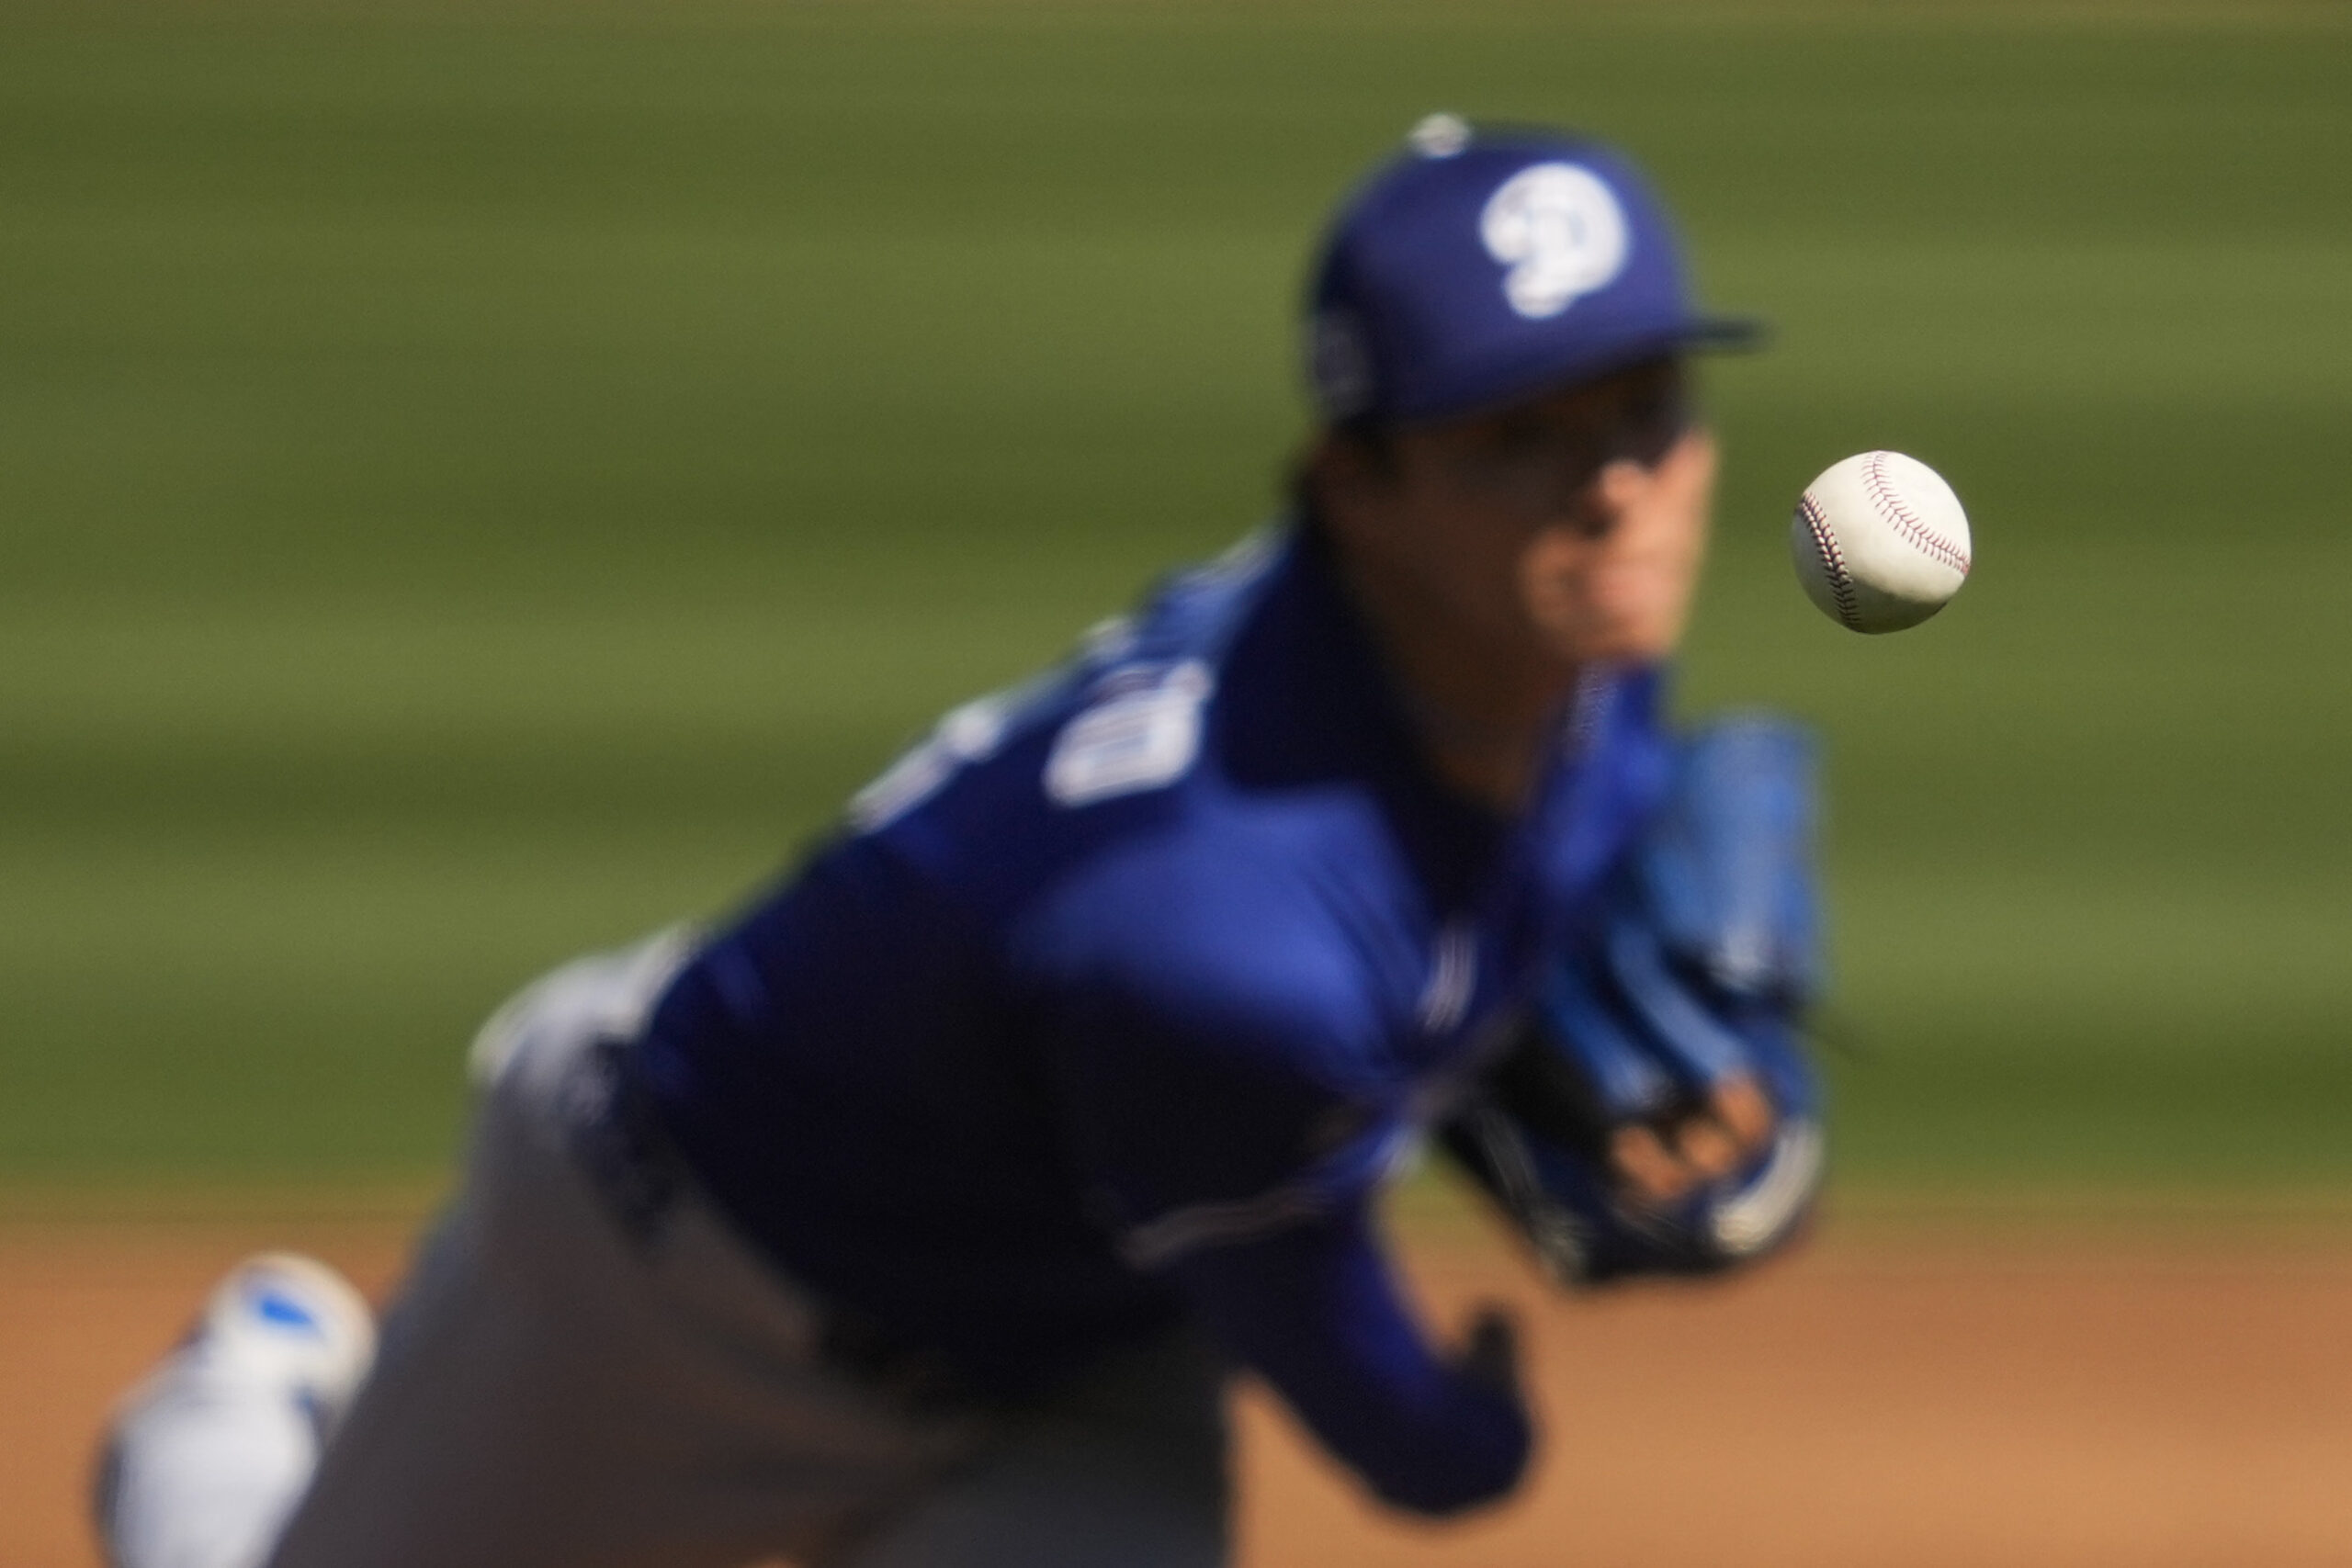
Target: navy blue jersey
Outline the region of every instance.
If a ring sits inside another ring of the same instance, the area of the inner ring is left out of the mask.
[[[1499,819],[1441,786],[1419,758],[1382,663],[1311,526],[1272,533],[1163,586],[1136,615],[1101,629],[1069,662],[1028,685],[963,706],[853,802],[843,830],[787,881],[709,941],[657,1007],[639,1072],[683,1155],[718,1205],[793,1277],[998,1389],[1033,1388],[1107,1345],[1197,1311],[1318,1426],[1365,1424],[1317,1380],[1385,1380],[1399,1455],[1349,1453],[1395,1496],[1414,1483],[1382,1472],[1474,1414],[1413,1333],[1370,1246],[1369,1197],[1526,1006],[1544,956],[1574,939],[1595,886],[1660,792],[1668,766],[1652,670],[1594,672],[1562,724],[1539,795],[1522,820]],[[1377,1363],[1370,1372],[1298,1363],[1297,1337],[1334,1340]]]

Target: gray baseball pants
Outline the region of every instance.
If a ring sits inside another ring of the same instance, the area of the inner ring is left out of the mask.
[[[271,1561],[272,1568],[729,1568],[781,1561],[838,1568],[1209,1567],[1226,1561],[1227,1494],[1220,1371],[1202,1343],[1182,1334],[1116,1356],[1043,1405],[1010,1410],[921,1401],[842,1365],[825,1348],[822,1306],[749,1249],[691,1190],[676,1195],[650,1233],[635,1224],[579,1151],[578,1119],[593,1108],[594,1042],[643,1013],[673,960],[651,947],[563,970],[517,999],[484,1034],[494,1072],[475,1130],[463,1188],[387,1318],[379,1362],[325,1453]]]

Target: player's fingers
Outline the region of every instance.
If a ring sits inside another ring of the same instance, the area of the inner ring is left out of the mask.
[[[1518,1388],[1520,1358],[1516,1325],[1508,1310],[1489,1303],[1481,1306],[1471,1324],[1460,1362],[1464,1371],[1498,1391],[1511,1393]]]
[[[1689,1174],[1697,1181],[1713,1180],[1732,1173],[1743,1160],[1743,1147],[1726,1127],[1705,1111],[1682,1117],[1671,1129],[1673,1150]]]
[[[1708,1111],[1739,1145],[1743,1157],[1759,1151],[1775,1132],[1777,1117],[1771,1103],[1754,1077],[1744,1074],[1718,1084],[1710,1093]]]
[[[1723,1082],[1711,1090],[1706,1106],[1679,1120],[1671,1128],[1671,1150],[1698,1180],[1712,1181],[1733,1173],[1761,1149],[1771,1133],[1774,1120],[1772,1109],[1753,1078],[1744,1075]]]
[[[1668,1203],[1686,1194],[1700,1179],[1673,1150],[1648,1126],[1634,1125],[1618,1128],[1611,1136],[1611,1162],[1621,1184],[1635,1198],[1653,1204]]]

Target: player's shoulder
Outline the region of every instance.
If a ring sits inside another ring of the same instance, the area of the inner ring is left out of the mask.
[[[1351,916],[1353,903],[1324,871],[1321,856],[1222,819],[1194,818],[1170,824],[1168,830],[1126,836],[1062,878],[1027,910],[1017,932],[1024,965],[1062,986],[1110,989],[1155,1010],[1228,1015],[1210,1020],[1238,1034],[1351,1032],[1362,1023],[1369,951]]]
[[[931,731],[851,799],[846,818],[853,831],[879,833],[934,806],[1001,815],[1022,803],[1004,783],[1034,784],[1036,809],[1072,809],[1163,789],[1184,779],[1199,757],[1204,712],[1213,701],[1235,633],[1283,568],[1289,547],[1283,530],[1255,532],[1216,559],[1163,579],[1138,610],[1099,622],[1066,659],[1030,680],[967,702],[944,716]]]
[[[1171,989],[1283,1011],[1362,1008],[1366,988],[1384,996],[1425,959],[1424,903],[1397,814],[1432,810],[1374,651],[1311,531],[1288,525],[1260,532],[1213,561],[1166,578],[1135,614],[1098,627],[1070,659],[1033,683],[959,707],[855,800],[852,827],[972,910],[1023,959],[1057,973],[1129,976],[1136,989]]]
[[[1301,545],[1295,530],[1280,526],[1255,534],[1212,562],[1169,575],[1134,613],[1097,625],[1068,659],[1033,680],[956,707],[850,802],[846,823],[851,833],[874,837],[949,881],[994,888],[991,904],[1045,886],[1077,863],[1134,838],[1187,829],[1215,837],[1241,811],[1222,760],[1229,727],[1221,716],[1236,687],[1294,686],[1298,680],[1295,644],[1272,645],[1263,628],[1295,617]]]

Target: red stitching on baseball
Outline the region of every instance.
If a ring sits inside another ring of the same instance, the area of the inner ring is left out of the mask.
[[[1809,490],[1801,496],[1797,510],[1807,525],[1828,573],[1829,583],[1840,622],[1850,629],[1860,631],[1858,599],[1839,547],[1826,516]]]
[[[1864,486],[1878,509],[1917,549],[1966,576],[1971,568],[1970,554],[1934,531],[1905,505],[1883,470],[1884,452],[1872,452],[1864,466]]]

